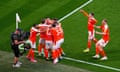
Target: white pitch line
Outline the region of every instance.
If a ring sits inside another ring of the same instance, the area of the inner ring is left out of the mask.
[[[79,60],[67,57],[63,57],[64,59],[76,62],[87,64],[99,67],[112,70],[116,71],[120,71],[120,69],[108,66],[97,64],[94,63],[81,60]],[[36,50],[33,52],[38,53],[38,51]],[[19,48],[23,50],[25,48]]]
[[[77,8],[75,9],[71,12],[66,15],[58,20],[58,22],[60,22],[65,19],[67,18],[79,10],[87,5],[93,1],[94,0],[90,0],[88,1]]]
[[[81,60],[79,60],[67,57],[64,57],[64,59],[76,62],[87,64],[99,67],[112,70],[116,71],[120,71],[120,69],[116,68],[115,68],[108,66],[97,64],[94,63]]]
[[[62,57],[65,59],[70,61],[82,63],[95,66],[107,69],[116,71],[120,71],[120,69],[118,68],[116,68],[108,66],[97,64],[94,63],[81,60],[71,58],[67,57]],[[38,53],[38,51],[36,50],[33,52]],[[25,48],[19,48],[23,50]]]

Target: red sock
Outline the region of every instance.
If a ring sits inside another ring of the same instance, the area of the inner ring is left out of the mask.
[[[59,51],[62,55],[63,49],[62,48],[59,48]]]
[[[38,52],[40,53],[42,49],[41,46],[41,44],[39,44],[38,47]]]
[[[57,57],[61,56],[61,52],[59,47],[56,51]]]
[[[99,52],[99,48],[100,47],[96,46],[96,55],[98,55],[100,51]]]
[[[86,47],[90,49],[91,45],[91,41],[88,41],[88,47]]]
[[[95,38],[93,39],[94,43],[97,43],[98,40]]]
[[[34,50],[32,48],[31,54],[31,58],[34,59]]]
[[[28,57],[32,57],[31,56],[32,49],[30,49],[27,55]]]
[[[48,58],[48,49],[44,49],[45,57]]]
[[[45,50],[46,48],[44,43],[42,46],[44,54],[45,56]]]
[[[59,57],[60,52],[58,51],[60,50],[56,49],[55,54],[56,54],[56,58]]]
[[[56,50],[53,50],[52,53],[52,59],[56,59],[57,57]]]
[[[100,52],[103,57],[107,55],[106,54],[104,50],[103,50]]]
[[[42,48],[45,48],[45,44],[44,45],[43,43]]]
[[[44,49],[45,48],[45,44],[39,44],[38,47],[38,52],[40,53],[42,51],[42,47]]]

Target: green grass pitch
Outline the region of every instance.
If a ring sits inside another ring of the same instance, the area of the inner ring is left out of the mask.
[[[107,61],[103,61],[95,60],[91,58],[95,53],[95,47],[93,42],[93,44],[90,53],[86,54],[85,55],[82,51],[86,48],[87,42],[87,18],[84,16],[78,11],[69,17],[65,19],[61,22],[64,30],[65,36],[65,41],[63,45],[62,46],[68,57],[69,57],[95,63],[113,67],[115,68],[119,68],[120,70],[120,53],[119,55],[120,47],[120,35],[119,30],[120,26],[119,22],[120,16],[120,5],[119,7],[120,0],[92,0],[94,1],[82,9],[84,9],[89,12],[93,12],[95,13],[95,17],[98,21],[97,25],[100,25],[102,20],[102,19],[106,18],[108,20],[108,24],[110,29],[110,41],[106,47],[105,46],[105,50],[108,56],[108,60]],[[18,0],[1,0],[0,5],[0,31],[0,50],[3,51],[7,51],[11,52],[10,45],[10,33],[15,30],[15,14],[17,11],[20,15],[22,22],[23,23],[19,24],[19,27],[27,31],[29,31],[30,27],[35,23],[40,23],[40,20],[45,17],[56,18],[58,18],[59,19],[67,14],[87,1],[89,0],[22,0],[24,1]],[[59,63],[64,64],[70,66],[74,66],[74,67],[86,69],[95,72],[116,72],[113,70],[111,70],[93,66],[81,63],[74,62],[66,60],[64,60]],[[5,68],[7,68],[4,63],[0,65],[3,66],[0,70],[4,71]],[[23,68],[22,69],[18,69],[19,71],[17,72],[24,72],[27,70]],[[97,35],[95,36],[99,39],[102,37]],[[39,66],[38,64],[35,66]],[[0,55],[1,59],[3,59],[2,58]]]

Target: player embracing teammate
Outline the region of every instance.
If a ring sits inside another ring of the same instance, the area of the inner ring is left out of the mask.
[[[47,19],[43,19],[40,24],[36,25],[33,26],[30,31],[30,36],[29,41],[31,45],[31,48],[28,53],[26,57],[32,62],[37,62],[37,60],[35,60],[34,56],[34,52],[36,51],[34,51],[36,47],[36,36],[40,35],[39,36],[40,40],[39,38],[38,51],[38,55],[41,55],[42,51],[43,51],[45,59],[48,60],[50,60],[50,57],[53,61],[53,64],[55,64],[60,60],[58,59],[62,59],[62,55],[64,54],[63,49],[62,50],[61,46],[64,41],[64,35],[63,30],[60,23],[56,20],[58,19],[54,19],[46,18]]]
[[[28,42],[29,43],[30,43],[31,48],[28,53],[26,57],[28,59],[32,62],[37,62],[37,60],[35,60],[34,55],[34,54],[36,47],[36,38],[37,34],[41,31],[38,30],[37,24],[35,24],[31,27],[30,32],[30,36]]]
[[[88,17],[88,47],[83,51],[85,52],[89,52],[90,50],[91,45],[91,41],[94,41],[96,48],[96,52],[95,56],[92,57],[97,59],[98,57],[99,59],[101,54],[102,58],[99,60],[107,60],[108,58],[104,50],[104,48],[108,43],[110,39],[109,34],[109,28],[107,22],[107,20],[105,19],[102,20],[102,24],[103,25],[99,26],[94,25],[98,22],[97,21],[94,17],[94,13],[92,13],[88,14],[86,11],[82,10],[79,11],[84,14],[84,15]],[[102,37],[100,40],[97,40],[95,37],[95,33],[103,36]],[[97,28],[101,29],[101,32],[95,31],[94,27],[95,28]]]
[[[101,29],[102,32],[101,32],[96,31],[96,34],[102,35],[102,37],[96,44],[96,55],[92,57],[95,58],[99,58],[100,56],[98,55],[101,55],[103,57],[99,60],[107,60],[108,59],[106,54],[104,50],[104,48],[108,43],[110,39],[109,34],[109,28],[107,22],[107,21],[108,20],[104,19],[103,18],[101,26],[97,26],[95,27]]]
[[[51,31],[53,43],[52,53],[53,63],[56,64],[60,58],[61,60],[62,58],[63,51],[61,47],[61,46],[64,41],[64,35],[63,30],[60,23],[58,23],[55,19],[54,23],[53,23],[50,31]]]

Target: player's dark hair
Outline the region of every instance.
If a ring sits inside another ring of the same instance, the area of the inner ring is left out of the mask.
[[[42,19],[41,22],[43,25],[45,23],[45,19]]]
[[[53,24],[57,24],[55,25],[59,24],[56,20]]]
[[[52,20],[59,21],[57,20],[59,19],[55,18]]]
[[[33,24],[33,27],[36,27],[37,25],[38,24]]]
[[[93,16],[94,16],[94,13],[93,12],[89,13]]]
[[[52,24],[52,27],[56,27],[56,24]]]
[[[45,19],[49,18],[50,17],[45,17]]]
[[[18,31],[22,31],[23,30],[19,28],[15,29]]]
[[[104,20],[107,24],[107,19],[105,19]]]

